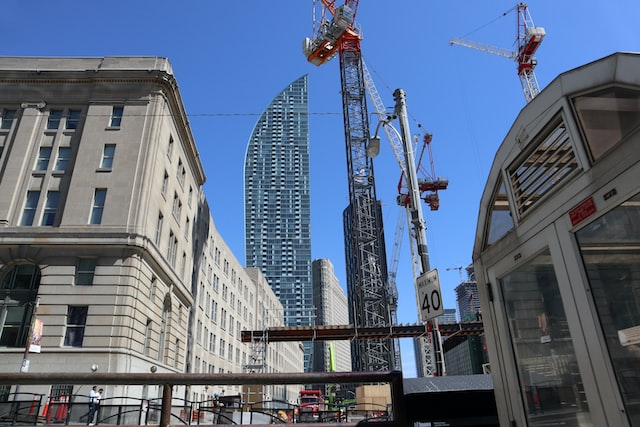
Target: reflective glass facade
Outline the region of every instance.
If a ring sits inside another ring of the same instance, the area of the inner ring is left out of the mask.
[[[266,108],[255,125],[247,147],[244,172],[245,206],[245,253],[247,266],[259,268],[263,273],[284,307],[287,325],[313,325],[313,304],[311,263],[308,124],[308,94],[307,75],[294,81],[277,95]],[[308,350],[305,354],[305,368],[308,368]]]

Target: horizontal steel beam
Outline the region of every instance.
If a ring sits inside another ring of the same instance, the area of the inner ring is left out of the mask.
[[[415,324],[417,325],[402,325],[383,327],[362,327],[358,328],[351,325],[325,326],[279,327],[269,328],[265,330],[241,331],[241,341],[246,343],[264,340],[270,342],[303,341],[350,340],[409,338],[424,336],[430,332],[427,325]],[[438,325],[441,336],[462,335],[480,335],[484,333],[482,322],[464,322],[450,324],[444,323]]]

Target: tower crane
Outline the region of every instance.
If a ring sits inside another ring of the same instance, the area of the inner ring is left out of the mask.
[[[533,57],[539,47],[546,33],[543,27],[536,27],[532,20],[526,3],[520,2],[513,8],[503,14],[505,15],[512,11],[517,9],[517,26],[518,30],[516,44],[517,48],[515,51],[486,44],[455,37],[450,40],[450,45],[458,45],[471,48],[513,60],[517,63],[517,73],[519,77],[526,102],[530,102],[533,98],[539,94],[540,90],[534,71],[538,61]]]
[[[381,206],[376,196],[375,181],[372,159],[365,154],[369,138],[369,127],[360,43],[361,36],[354,24],[359,0],[347,0],[340,6],[336,6],[336,0],[322,0],[322,17],[312,38],[306,38],[303,43],[303,52],[310,63],[320,66],[338,54],[340,62],[341,88],[346,149],[349,193],[349,206],[345,211],[345,252],[348,266],[347,283],[350,322],[357,327],[390,326],[395,310],[388,284]],[[398,369],[400,362],[396,356],[393,340],[385,338],[353,341],[352,346],[352,368],[357,371],[378,371]]]

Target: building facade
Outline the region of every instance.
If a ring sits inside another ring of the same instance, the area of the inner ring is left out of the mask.
[[[308,126],[308,91],[307,76],[304,75],[283,89],[267,106],[255,125],[247,147],[244,170],[245,214],[245,253],[247,266],[259,268],[264,274],[284,308],[285,323],[290,326],[312,325],[314,316],[311,268],[310,207],[310,186]],[[309,369],[311,344],[305,342],[305,370]]]
[[[482,197],[473,256],[499,416],[501,425],[640,426],[640,308],[640,78],[640,54],[617,53],[561,74],[521,111],[498,150]]]
[[[461,321],[474,321],[481,320],[481,312],[477,284],[472,266],[466,267],[467,273],[467,279],[461,282],[454,290],[456,294],[456,300]]]
[[[347,298],[334,272],[333,264],[327,259],[317,259],[312,262],[314,304],[317,309],[316,325],[349,325]],[[316,372],[328,372],[332,371],[341,372],[351,371],[351,358],[349,341],[342,340],[340,341],[318,341],[314,343],[312,370]]]
[[[262,306],[274,306],[277,301],[250,278],[216,231],[202,191],[205,176],[169,60],[155,57],[53,58],[0,57],[0,290],[0,372],[63,372],[149,372],[152,367],[158,372],[239,372],[250,351],[240,340],[240,329],[254,329],[262,322],[256,315]],[[131,385],[106,389],[108,396],[156,397],[160,391]],[[23,356],[31,324],[42,324],[41,353],[30,353],[23,367]],[[175,393],[190,398],[206,392],[181,388]],[[287,367],[301,365],[300,356],[292,352]],[[64,393],[75,392],[71,386]]]

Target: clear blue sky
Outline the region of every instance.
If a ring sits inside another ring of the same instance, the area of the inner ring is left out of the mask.
[[[341,212],[348,202],[346,163],[338,60],[319,67],[307,63],[301,52],[302,39],[312,34],[312,0],[248,1],[191,0],[183,2],[134,0],[44,2],[36,0],[3,0],[0,56],[99,56],[150,55],[170,58],[207,176],[205,188],[217,228],[240,261],[244,263],[243,212],[243,162],[248,139],[258,116],[275,95],[304,73],[309,75],[312,236],[313,258],[330,258],[343,285],[345,281]],[[392,90],[405,89],[413,133],[418,133],[417,122],[432,135],[436,174],[449,178],[449,189],[441,193],[441,208],[434,213],[424,206],[431,266],[439,270],[445,307],[457,309],[453,289],[459,282],[457,267],[470,265],[479,201],[495,152],[525,102],[512,60],[462,47],[450,47],[449,38],[457,36],[512,49],[516,35],[516,12],[501,15],[516,5],[515,1],[496,0],[491,2],[407,0],[403,1],[361,0],[356,20],[363,31],[362,51],[385,105],[393,106]],[[547,35],[538,52],[537,78],[541,89],[563,72],[617,51],[640,51],[640,34],[637,28],[640,4],[637,0],[602,1],[598,0],[533,0],[527,3],[535,25],[545,27]],[[384,205],[385,234],[390,257],[399,209],[395,201],[399,169],[384,138],[381,155],[374,161],[378,195]],[[417,311],[406,235],[397,275],[400,297],[399,322],[416,323]],[[412,346],[408,340],[402,340],[404,376],[415,376]]]

